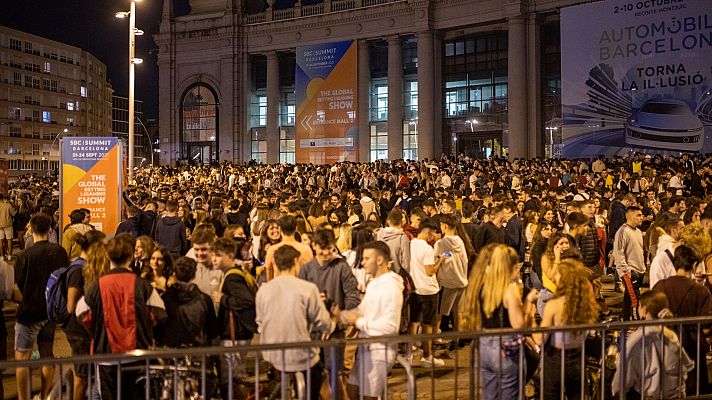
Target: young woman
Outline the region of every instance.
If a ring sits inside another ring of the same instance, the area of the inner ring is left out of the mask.
[[[175,278],[173,275],[172,258],[169,252],[165,248],[158,246],[153,252],[150,258],[149,268],[143,270],[140,276],[150,282],[153,287],[160,293],[162,293],[174,282]]]
[[[469,281],[459,318],[465,323],[458,329],[465,330],[479,324],[483,329],[522,328],[533,325],[534,311],[534,303],[539,293],[533,289],[522,302],[522,289],[519,278],[519,261],[516,252],[510,247],[500,244],[494,244],[484,247],[475,265],[485,266],[482,278],[476,277]],[[480,360],[480,368],[484,383],[483,394],[484,399],[519,399],[519,371],[527,366],[520,365],[521,335],[482,337],[479,342]],[[473,268],[472,274],[477,274],[477,268]]]
[[[553,228],[552,224],[543,221],[537,224],[537,228],[532,239],[532,243],[529,254],[529,259],[531,266],[530,280],[533,287],[541,290],[542,286],[542,272],[541,261],[547,247],[549,239],[553,233]]]
[[[259,242],[253,244],[257,253],[255,258],[261,262],[264,262],[267,250],[269,246],[279,243],[281,240],[281,231],[276,220],[268,220],[264,225],[261,233],[259,237]]]
[[[598,306],[595,300],[593,289],[583,264],[573,260],[564,260],[558,266],[560,275],[555,296],[546,303],[540,327],[564,327],[568,325],[593,324],[598,318]],[[581,349],[586,336],[585,332],[557,332],[552,335],[547,334],[535,335],[539,345],[543,347],[543,398],[559,398],[562,387],[568,400],[581,399]],[[562,382],[562,368],[564,369]]]
[[[134,257],[131,266],[133,272],[139,275],[146,269],[149,267],[150,259],[155,247],[155,242],[148,236],[143,235],[136,239],[135,246]]]
[[[542,277],[542,284],[543,288],[538,300],[537,307],[540,316],[544,314],[544,307],[546,303],[556,292],[557,287],[555,282],[559,280],[559,271],[558,267],[561,261],[561,254],[572,246],[573,240],[569,235],[559,232],[557,232],[550,237],[545,254],[541,257]]]
[[[90,260],[95,262],[95,255],[89,250],[94,248],[96,244],[103,247],[104,234],[99,231],[93,230],[81,235],[76,235],[76,243],[81,249],[81,254],[72,264],[67,275],[67,307],[70,317],[63,327],[72,352],[72,356],[90,355],[91,339],[81,323],[74,314],[77,304],[84,293],[84,288],[88,285],[84,273]],[[81,400],[86,398],[88,371],[89,366],[85,364],[75,365],[74,392],[74,400]]]
[[[685,397],[685,384],[687,376],[694,368],[694,363],[685,351],[681,349],[681,343],[675,332],[667,327],[655,326],[649,326],[644,329],[638,328],[627,337],[625,359],[618,358],[616,371],[612,383],[612,390],[615,398],[622,391],[628,399],[648,398],[653,399],[676,399]],[[662,291],[652,290],[642,294],[639,300],[639,315],[646,320],[654,320],[672,318],[673,314],[669,309],[668,297]],[[625,376],[621,376],[622,370],[621,363],[627,366],[625,370]]]

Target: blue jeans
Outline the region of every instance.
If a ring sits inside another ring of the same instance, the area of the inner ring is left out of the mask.
[[[479,342],[480,360],[480,368],[483,384],[482,391],[484,400],[515,400],[519,398],[519,364],[521,348],[510,353],[510,356],[505,356],[501,347],[501,342],[516,339],[514,336],[502,336],[501,341],[499,337],[487,337],[481,338]],[[520,368],[526,369],[526,365],[524,362]],[[527,371],[523,371],[525,376]]]

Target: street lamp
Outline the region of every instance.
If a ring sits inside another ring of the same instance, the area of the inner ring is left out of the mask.
[[[126,12],[119,12],[114,15],[118,18],[123,19],[129,17],[129,72],[128,127],[128,167],[129,173],[128,177],[129,183],[133,180],[134,172],[134,150],[135,145],[134,130],[134,121],[135,95],[134,91],[135,87],[135,65],[143,63],[143,60],[135,57],[135,36],[144,35],[143,31],[135,27],[136,17],[136,2],[141,0],[130,0],[130,11]]]
[[[475,124],[479,124],[479,121],[477,119],[474,119],[470,120],[466,120],[465,122],[469,124],[471,129],[471,132],[474,132],[474,126]]]

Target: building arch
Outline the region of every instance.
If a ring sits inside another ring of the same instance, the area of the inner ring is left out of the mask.
[[[220,103],[218,94],[213,84],[199,80],[187,86],[181,93],[179,100],[179,127],[180,159],[199,164],[209,164],[213,162],[219,162],[219,107]]]

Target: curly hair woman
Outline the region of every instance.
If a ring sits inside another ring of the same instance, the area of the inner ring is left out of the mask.
[[[563,327],[569,325],[589,324],[595,322],[598,316],[598,307],[593,290],[584,266],[581,262],[569,259],[562,261],[558,266],[558,271],[560,275],[555,296],[546,303],[540,327]],[[550,335],[546,333],[536,336],[539,340],[539,344],[544,346],[543,355],[543,398],[549,398],[559,398],[562,385],[567,399],[571,400],[581,398],[581,349],[586,336],[585,332],[556,332]],[[564,372],[562,380],[562,356]]]

